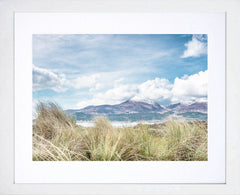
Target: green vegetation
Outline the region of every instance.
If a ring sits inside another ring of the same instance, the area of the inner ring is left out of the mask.
[[[77,125],[74,119],[65,113],[60,107],[55,104],[51,103],[46,104],[40,103],[37,108],[37,117],[33,125],[33,160],[36,161],[162,161],[207,161],[207,122],[193,121],[195,122],[180,122],[172,120],[161,124],[147,125],[140,124],[134,127],[118,128],[114,128],[107,118],[101,117],[96,118],[94,127],[84,127]]]
[[[194,119],[198,120],[196,119],[200,120],[207,121],[207,115],[206,113],[194,112],[187,112],[183,113],[179,113],[178,115],[188,119]]]
[[[106,114],[106,117],[111,121],[130,121],[132,122],[146,120],[161,120],[165,119],[173,114],[173,112],[169,111],[170,112],[160,113],[136,113],[116,114]],[[188,120],[205,120],[206,122],[207,118],[207,114],[206,113],[194,112],[188,112],[184,113],[180,113],[176,115],[181,116]],[[72,115],[78,120],[83,121],[90,121],[97,117],[99,115],[95,114],[87,114],[80,112],[76,112],[76,113]]]
[[[118,114],[107,114],[106,117],[111,121],[130,121],[132,122],[146,120],[161,120],[167,117],[172,114],[174,113],[172,112],[167,112],[162,114],[160,113],[136,113]],[[77,112],[74,116],[78,119],[76,120],[87,120],[89,121],[94,119],[95,118],[99,116],[97,115],[89,114],[85,114],[81,112]]]

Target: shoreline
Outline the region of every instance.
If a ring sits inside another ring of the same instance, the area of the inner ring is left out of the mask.
[[[133,121],[135,122],[127,121],[110,121],[111,125],[116,128],[119,128],[132,127],[136,126],[140,124],[147,125],[156,125],[165,123],[167,121],[172,120],[170,119],[166,120],[162,120],[146,121]],[[93,121],[76,121],[76,124],[85,127],[93,127],[95,126],[95,122]],[[178,119],[179,122],[186,122],[190,123],[196,121],[203,122],[207,122],[209,121],[201,120],[190,120],[182,119]]]

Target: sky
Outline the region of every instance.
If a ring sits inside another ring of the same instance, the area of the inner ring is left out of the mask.
[[[186,103],[191,103],[197,101],[207,101],[208,68],[207,59],[207,35],[197,34],[107,34],[50,34],[34,34],[32,38],[33,57],[32,61],[33,87],[33,103],[35,104],[39,101],[50,101],[58,103],[63,109],[77,109],[92,105],[118,104],[130,99],[136,101],[157,102],[162,105],[181,102]]]

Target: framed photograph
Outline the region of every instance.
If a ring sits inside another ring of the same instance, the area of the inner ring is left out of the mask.
[[[15,183],[225,183],[225,13],[172,13],[150,14],[50,13],[15,13]]]

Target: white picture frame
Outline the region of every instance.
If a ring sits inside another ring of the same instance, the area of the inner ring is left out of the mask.
[[[14,1],[2,0],[0,8],[1,18],[0,23],[1,27],[0,40],[0,49],[1,53],[0,64],[0,106],[1,104],[0,115],[1,124],[0,133],[0,152],[1,156],[0,165],[0,194],[100,194],[104,195],[121,194],[141,194],[139,195],[152,194],[183,195],[197,194],[226,195],[240,195],[240,187],[239,183],[240,179],[239,170],[240,158],[239,141],[240,143],[239,116],[240,104],[238,100],[240,97],[239,89],[240,79],[239,75],[240,69],[239,62],[240,39],[239,35],[240,31],[239,19],[240,15],[239,9],[240,5],[240,1],[228,0],[219,1],[215,0],[210,1],[208,0],[178,0],[164,1],[166,0],[150,1],[139,0],[128,1],[110,0],[112,1],[100,0],[83,1],[69,0],[34,1],[20,0],[22,1]],[[191,13],[201,13],[218,12],[225,13],[226,17],[226,91],[225,95],[226,99],[226,183],[220,184],[55,184],[16,184],[14,181],[15,177],[14,168],[15,163],[14,154],[14,89],[14,13],[18,12],[48,12],[52,13],[57,12],[75,12],[82,13],[86,12],[125,13],[123,12],[140,13],[167,13],[175,12],[180,13],[184,12]]]
[[[125,13],[123,14],[111,13],[15,13],[15,179],[15,183],[166,183],[226,183],[225,172],[225,13],[163,13],[159,14]],[[32,47],[32,34],[208,34],[208,68],[209,72],[208,107],[208,149],[209,155],[208,161],[177,162],[163,161],[139,162],[38,162],[32,161]]]

